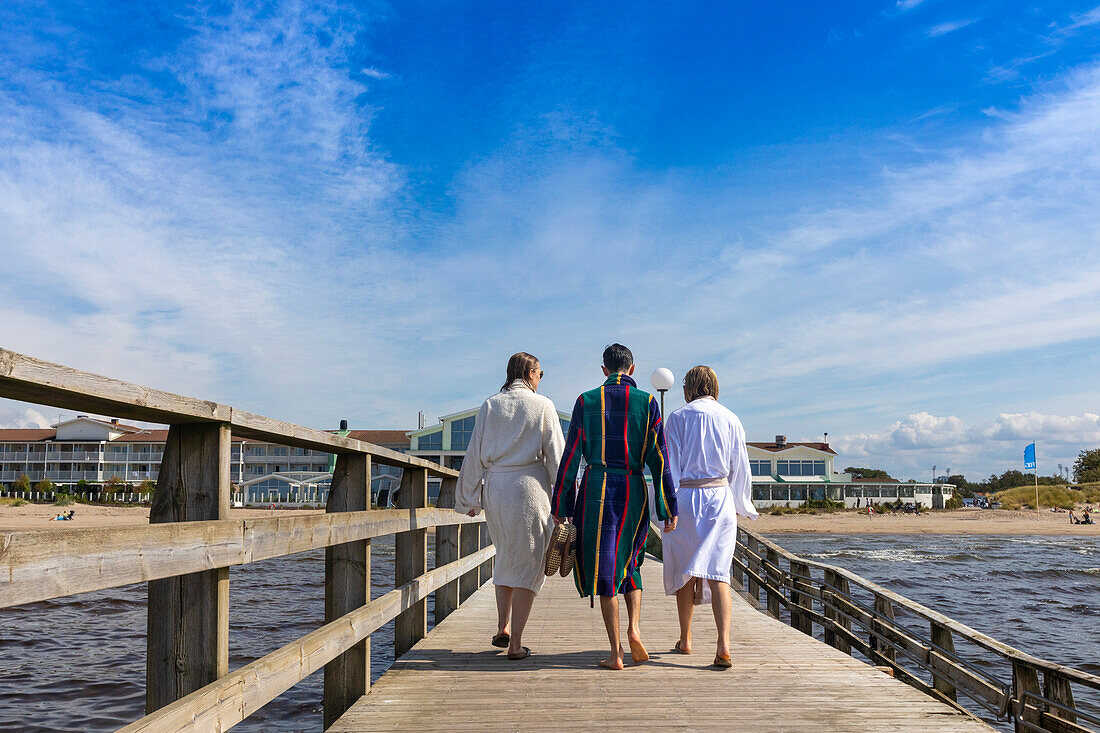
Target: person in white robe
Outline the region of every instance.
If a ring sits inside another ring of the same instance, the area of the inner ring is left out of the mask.
[[[684,391],[687,404],[669,415],[665,427],[672,478],[680,511],[678,531],[663,537],[664,582],[666,595],[676,595],[680,632],[675,651],[691,654],[691,627],[693,607],[698,603],[712,603],[718,636],[715,666],[730,667],[729,637],[732,605],[730,585],[731,566],[736,542],[737,514],[753,519],[759,516],[751,500],[751,474],[743,425],[736,415],[718,402],[718,380],[713,370],[705,366],[695,366],[684,378]]]
[[[531,653],[522,643],[522,634],[535,598],[545,579],[543,561],[553,524],[550,513],[550,497],[565,444],[558,415],[552,400],[536,393],[542,374],[537,358],[521,351],[510,358],[505,386],[481,405],[461,468],[455,495],[455,510],[473,517],[484,510],[489,532],[497,551],[493,573],[498,613],[498,631],[491,644],[508,649],[508,659],[523,659]]]

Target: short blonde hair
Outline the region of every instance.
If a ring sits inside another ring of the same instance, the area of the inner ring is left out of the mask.
[[[683,384],[685,399],[688,402],[707,396],[717,399],[719,395],[719,385],[717,376],[713,369],[704,365],[697,365],[688,371],[684,378]]]

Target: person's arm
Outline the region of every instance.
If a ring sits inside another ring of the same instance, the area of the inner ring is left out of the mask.
[[[543,443],[542,447],[543,461],[548,477],[547,487],[551,487],[555,484],[565,445],[565,440],[562,433],[560,421],[555,407],[549,399],[543,415]]]
[[[728,478],[729,486],[737,513],[754,520],[759,516],[752,502],[752,483],[750,466],[743,427],[738,419],[734,416],[734,422],[731,427],[733,444],[733,460]]]
[[[455,512],[476,516],[482,509],[481,485],[485,469],[481,452],[481,444],[488,408],[487,402],[482,405],[476,418],[470,441],[462,464],[455,492]]]
[[[655,509],[657,517],[665,522],[665,531],[671,531],[675,529],[678,510],[670,471],[662,418],[657,400],[650,395],[649,404],[649,431],[646,438],[645,461],[650,470],[653,483]]]
[[[583,424],[584,408],[582,395],[576,401],[558,470],[551,501],[551,512],[557,522],[573,516],[576,497],[576,478],[583,450],[584,433]]]

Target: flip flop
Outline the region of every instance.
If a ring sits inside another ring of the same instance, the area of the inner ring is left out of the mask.
[[[631,658],[636,663],[641,663],[649,660],[650,656],[644,646],[640,641],[638,642],[630,641],[629,645],[631,649]]]
[[[507,633],[499,633],[493,637],[491,641],[492,646],[500,648],[507,648],[510,642],[510,635]]]
[[[511,653],[507,654],[507,658],[510,660],[516,661],[524,659],[530,656],[532,653],[530,649],[524,646],[523,646],[520,653],[515,654]]]
[[[674,646],[674,651],[678,653],[688,655],[692,653],[683,649],[679,640],[677,640]]]
[[[732,667],[732,662],[730,656],[724,656],[717,654],[716,655],[713,666],[721,668],[728,668]]]

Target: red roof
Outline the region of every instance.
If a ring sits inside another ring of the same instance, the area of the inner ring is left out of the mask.
[[[13,428],[0,428],[0,441],[19,442],[26,442],[43,441],[53,439],[56,435],[55,429],[35,429]]]
[[[835,451],[832,450],[827,443],[815,442],[787,442],[782,445],[772,442],[748,442],[746,445],[773,452],[777,452],[797,447],[805,447],[825,452],[836,455]]]

